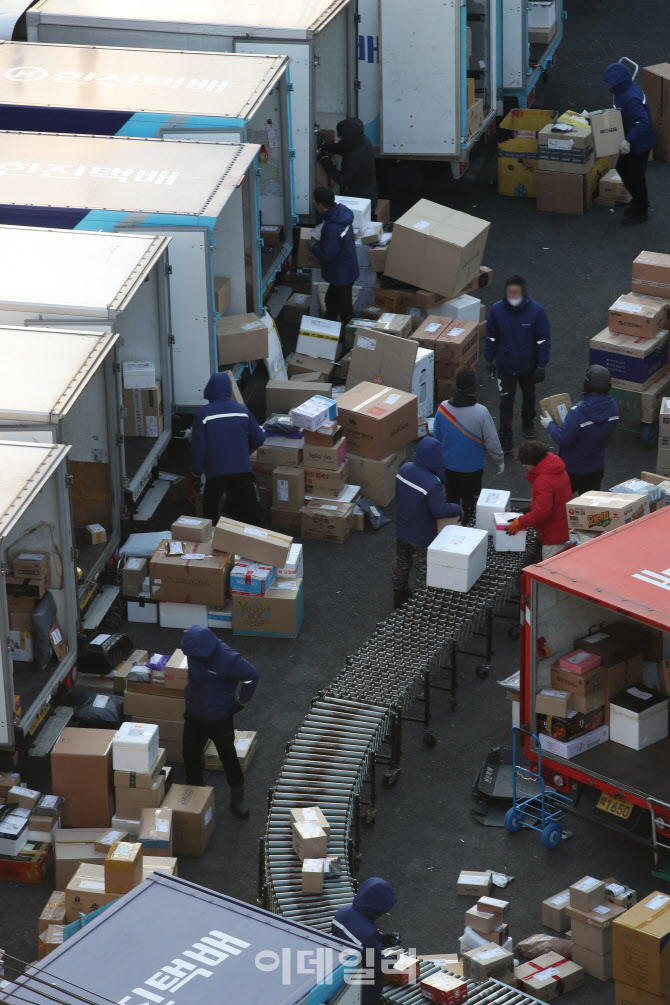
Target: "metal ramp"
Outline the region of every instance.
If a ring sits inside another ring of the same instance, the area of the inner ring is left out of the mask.
[[[157,477],[142,498],[133,516],[134,522],[145,522],[151,519],[160,504],[166,495],[172,483],[166,480]]]
[[[59,706],[54,709],[53,714],[38,733],[35,743],[28,750],[28,757],[41,758],[48,756],[63,730],[69,723],[74,713],[74,709],[66,706]]]
[[[120,587],[113,585],[105,585],[100,590],[87,609],[82,624],[84,631],[96,631],[120,595]]]

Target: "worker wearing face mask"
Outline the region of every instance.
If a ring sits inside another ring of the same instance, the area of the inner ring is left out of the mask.
[[[525,279],[518,275],[514,275],[506,280],[503,299],[494,304],[488,317],[485,344],[485,357],[489,374],[494,378],[497,374],[500,397],[500,441],[504,454],[510,454],[513,448],[513,410],[517,383],[522,392],[522,430],[526,438],[533,439],[535,435],[535,384],[543,381],[550,354],[550,326],[545,309],[527,295]]]

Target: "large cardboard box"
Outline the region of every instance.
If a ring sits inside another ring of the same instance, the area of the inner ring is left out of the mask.
[[[219,366],[266,358],[268,354],[268,329],[256,314],[252,313],[237,315],[226,315],[216,322],[217,352]]]
[[[306,354],[296,352],[291,357],[288,364],[287,371],[289,377],[317,372],[319,375],[319,382],[328,382],[334,367],[334,363],[330,360],[304,355]]]
[[[355,454],[348,453],[349,469],[349,476],[353,484],[360,485],[362,496],[368,498],[377,506],[388,506],[394,498],[396,490],[396,475],[406,456],[406,452],[404,448],[380,460],[361,457]]]
[[[642,87],[647,99],[654,127],[655,139],[654,156],[661,160],[670,161],[670,63],[666,62],[642,68]]]
[[[203,555],[202,559],[190,559],[177,555],[167,555],[166,542],[162,541],[150,561],[151,600],[170,603],[223,606],[227,600],[231,558],[230,554],[214,554],[211,543],[183,542],[183,555]]]
[[[434,315],[429,315],[412,336],[412,340],[417,341],[423,347],[434,351],[436,369],[439,370],[441,364],[448,364],[456,369],[475,361],[477,357],[479,337],[478,324],[473,322]]]
[[[287,510],[295,512],[299,511],[304,503],[305,495],[305,472],[303,468],[278,466],[272,471],[272,504],[275,509]]]
[[[483,99],[476,99],[467,110],[466,117],[466,127],[468,139],[476,135],[481,129],[483,125],[484,115],[484,104]]]
[[[214,791],[211,787],[203,786],[199,787],[173,784],[166,796],[162,807],[171,809],[173,814],[174,851],[177,856],[182,855],[200,857],[204,852],[214,830]]]
[[[579,965],[554,952],[550,951],[516,968],[514,974],[518,981],[520,989],[530,994],[541,1001],[550,1001],[566,991],[572,990],[584,983],[584,971]]]
[[[386,275],[448,298],[456,296],[479,273],[490,224],[486,221],[422,199],[410,210],[399,218],[395,223],[385,268]]]
[[[544,162],[551,166],[551,170],[538,170],[536,180],[536,208],[541,211],[560,213],[572,215],[582,215],[592,206],[592,190],[589,174],[554,170],[555,164],[552,160]]]
[[[278,581],[262,596],[234,594],[232,598],[232,617],[233,635],[257,636],[277,638],[297,638],[304,618],[304,594],[303,579]]]
[[[301,536],[306,538],[343,543],[349,536],[353,528],[353,515],[354,507],[352,503],[332,502],[319,499],[312,499],[307,501],[301,512]]]
[[[501,135],[511,136],[498,144],[498,192],[502,195],[534,198],[536,194],[536,178],[538,159],[538,131],[556,118],[557,113],[553,110],[514,108],[500,123]]]
[[[352,350],[351,360],[345,388],[349,389],[364,381],[386,385],[403,390],[410,391],[418,346],[414,340],[396,336],[365,328],[357,332]]]
[[[349,449],[359,456],[375,459],[381,459],[405,446],[416,437],[418,422],[418,404],[416,395],[389,387],[367,382],[362,383],[338,397],[338,419],[346,435]]]
[[[618,108],[609,108],[591,112],[589,120],[593,135],[593,140],[596,158],[618,156],[621,142],[625,137],[621,112]]]
[[[612,924],[614,919],[624,913],[625,909],[608,904],[599,903],[590,911],[582,911],[572,907],[567,908],[567,913],[571,921],[571,938],[574,944],[590,952],[600,955],[611,954],[612,950]]]
[[[124,436],[132,437],[139,436],[150,438],[157,438],[163,433],[164,425],[162,390],[161,381],[157,381],[154,388],[130,389],[123,389],[123,406],[126,412],[123,422],[123,430]]]
[[[305,468],[320,469],[335,471],[342,465],[347,458],[347,444],[346,437],[341,436],[331,444],[318,444],[305,442],[303,461]]]
[[[589,492],[566,503],[568,524],[571,529],[605,532],[624,525],[649,513],[649,503],[647,495],[619,494],[605,492]]]
[[[654,423],[658,420],[662,402],[670,392],[670,370],[664,368],[651,377],[641,390],[633,390],[629,388],[621,388],[614,382],[612,396],[615,400],[619,408],[620,417],[624,428],[638,428],[640,423]]]
[[[662,368],[666,365],[668,346],[668,331],[662,331],[652,338],[616,334],[605,328],[590,340],[589,363],[602,365],[609,370],[617,387],[629,387],[634,390],[641,390],[648,381]]]
[[[614,979],[650,993],[659,995],[665,993],[670,985],[670,895],[654,892],[615,920],[613,924]]]
[[[634,293],[643,294],[661,298],[670,299],[670,254],[643,251],[633,260],[631,289]]]
[[[462,957],[465,977],[478,982],[483,982],[492,977],[498,979],[503,975],[513,972],[514,955],[510,952],[494,943],[486,942],[484,944],[464,953]]]
[[[274,566],[281,567],[285,565],[293,538],[273,531],[221,517],[216,526],[214,534],[213,545],[215,551],[232,553],[251,560]]]
[[[570,901],[570,891],[566,889],[548,898],[542,902],[542,924],[549,928],[559,932],[565,932],[570,926],[570,922],[567,911]]]
[[[538,170],[563,171],[579,173],[585,173],[587,163],[594,158],[594,139],[590,126],[571,125],[565,132],[565,124],[561,124],[559,133],[555,123],[549,123],[538,132]]]
[[[667,302],[659,298],[632,293],[628,293],[619,297],[615,303],[609,308],[608,317],[610,331],[620,334],[638,337],[651,338],[666,328]]]
[[[157,719],[162,720],[178,722],[182,721],[185,708],[185,703],[183,697],[168,696],[162,695],[160,686],[156,686],[154,694],[139,693],[126,691],[124,698],[124,711],[126,715],[134,717],[134,721],[141,721],[143,717],[145,722],[155,724]]]
[[[66,797],[66,802],[62,811],[62,825],[66,828],[71,827],[85,828],[108,827],[112,821],[113,797],[112,742],[115,734],[112,730],[65,727],[51,751],[51,766],[52,786],[54,793]]]
[[[95,847],[95,841],[100,839],[108,828],[57,828],[54,834],[54,846],[55,886],[60,889],[65,889],[70,880],[82,863],[104,865],[106,851],[98,851]]]
[[[655,995],[617,980],[615,982],[615,1005],[667,1005],[667,997],[664,995]]]
[[[348,475],[348,463],[345,459],[336,470],[304,467],[304,479],[305,491],[308,496],[315,496],[321,498],[327,498],[338,499],[347,483]]]
[[[104,863],[99,865],[81,864],[66,887],[65,895],[66,919],[67,924],[77,921],[81,915],[89,914],[115,899],[119,896],[105,891],[105,870]]]
[[[326,397],[332,397],[332,384],[321,381],[289,381],[274,379],[267,382],[265,391],[266,409],[267,416],[273,413],[282,414],[288,414],[290,410],[308,400],[316,394]]]

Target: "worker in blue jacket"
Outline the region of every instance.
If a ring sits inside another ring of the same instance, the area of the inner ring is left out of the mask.
[[[331,933],[336,937],[354,946],[361,954],[360,970],[366,971],[362,988],[362,1005],[376,1005],[380,1002],[384,987],[384,981],[382,969],[382,954],[385,946],[397,944],[399,936],[393,932],[390,938],[385,938],[376,927],[375,921],[390,910],[396,902],[396,896],[389,883],[378,877],[372,877],[362,884],[351,905],[339,907],[331,923]]]
[[[234,716],[253,698],[259,679],[258,671],[236,651],[221,641],[209,628],[194,626],[187,630],[182,639],[181,648],[188,661],[188,682],[184,691],[185,705],[183,740],[183,758],[188,785],[200,786],[204,785],[203,752],[209,740],[213,741],[222,764],[231,792],[231,806],[237,817],[246,818],[250,815],[244,797],[244,778],[234,745]]]
[[[570,409],[559,427],[545,411],[540,421],[559,448],[559,456],[564,460],[574,494],[580,495],[586,492],[600,490],[604,469],[606,447],[619,421],[619,411],[617,403],[610,397],[611,375],[605,367],[593,364],[587,369],[583,386],[584,395],[581,401]]]
[[[226,372],[212,374],[205,388],[204,395],[209,402],[196,413],[191,432],[191,456],[194,492],[202,492],[202,474],[206,479],[203,501],[203,515],[215,524],[218,520],[221,501],[224,515],[234,520],[263,526],[265,521],[259,494],[251,468],[250,453],[264,442],[264,433],[247,407],[233,400],[231,378]]]
[[[396,476],[396,557],[393,574],[394,607],[398,608],[410,598],[409,581],[410,572],[414,566],[417,583],[422,589],[426,585],[427,549],[438,533],[437,519],[462,516],[461,506],[445,501],[443,485],[445,476],[443,451],[440,442],[429,436],[421,440],[416,450],[414,462],[403,463]]]
[[[646,170],[650,152],[655,142],[652,119],[646,96],[640,87],[633,81],[631,73],[622,62],[609,64],[602,78],[610,87],[616,107],[621,111],[625,136],[620,145],[616,169],[632,198],[631,202],[624,212],[622,223],[627,226],[647,221],[649,207],[646,182]]]
[[[344,329],[354,314],[352,294],[353,285],[360,274],[355,244],[353,221],[353,212],[343,204],[335,202],[335,196],[331,190],[325,187],[317,187],[314,191],[314,205],[317,212],[323,216],[320,239],[311,243],[312,254],[320,261],[323,279],[329,284],[325,297],[326,319],[333,321],[340,320]]]
[[[513,448],[513,410],[517,383],[522,392],[522,427],[525,438],[533,439],[535,435],[535,384],[543,381],[550,354],[550,325],[545,309],[527,295],[526,280],[517,274],[506,280],[503,299],[494,304],[488,317],[485,344],[485,357],[490,377],[497,377],[500,396],[500,441],[504,454],[510,454]]]

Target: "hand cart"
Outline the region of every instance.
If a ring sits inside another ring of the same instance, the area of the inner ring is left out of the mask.
[[[512,727],[513,773],[513,804],[505,816],[505,827],[511,833],[515,833],[524,828],[532,829],[541,834],[542,841],[546,848],[553,849],[560,843],[563,831],[562,823],[566,814],[566,808],[572,801],[569,796],[553,791],[548,791],[542,775],[542,750],[538,736],[520,727]],[[538,761],[536,772],[518,764],[516,755],[517,741],[517,733],[531,736],[536,740]],[[527,780],[539,785],[539,793],[529,793],[517,788],[517,776],[523,771]]]

